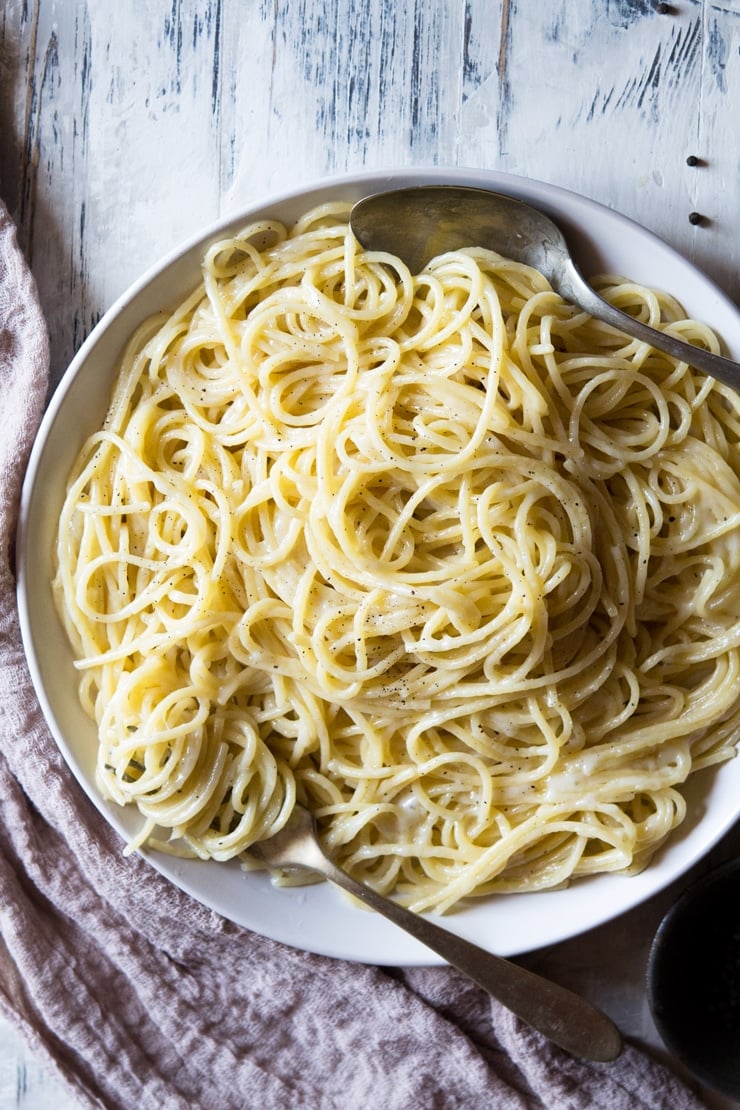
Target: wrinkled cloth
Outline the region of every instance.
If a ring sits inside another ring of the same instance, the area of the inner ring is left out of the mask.
[[[0,1007],[82,1106],[147,1110],[330,1108],[360,1107],[364,1110],[483,1108],[502,1110],[606,1108],[610,1110],[689,1110],[702,1104],[669,1070],[631,1045],[614,1064],[589,1064],[573,1059],[530,1030],[458,972],[448,968],[380,969],[297,951],[237,927],[175,888],[138,856],[123,857],[121,841],[89,801],[69,772],[48,730],[35,696],[21,645],[13,569],[14,538],[24,466],[45,404],[48,368],[47,336],[34,282],[22,257],[7,210],[0,207],[0,726]]]

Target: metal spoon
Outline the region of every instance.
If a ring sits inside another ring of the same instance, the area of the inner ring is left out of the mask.
[[[272,838],[252,845],[248,852],[271,868],[298,868],[315,872],[341,887],[409,933],[464,973],[528,1024],[573,1055],[597,1061],[612,1061],[621,1053],[622,1045],[620,1033],[608,1017],[580,996],[513,963],[483,950],[471,943],[445,930],[428,919],[409,911],[357,881],[335,864],[325,853],[318,839],[311,813],[297,804],[285,827]]]
[[[609,304],[588,285],[572,258],[563,234],[545,214],[518,199],[482,189],[456,186],[421,186],[375,194],[361,200],[351,210],[350,224],[357,241],[367,249],[392,253],[401,258],[413,273],[418,273],[429,260],[441,252],[473,246],[487,247],[513,260],[533,266],[549,280],[554,290],[567,300],[621,331],[655,347],[740,391],[740,364],[652,328]]]

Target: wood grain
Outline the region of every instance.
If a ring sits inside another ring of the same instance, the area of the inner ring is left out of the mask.
[[[736,0],[680,0],[664,13],[654,0],[407,0],[139,0],[135,3],[82,0],[5,0],[0,12],[0,195],[12,211],[38,283],[51,332],[54,378],[58,378],[101,314],[148,266],[204,225],[257,199],[336,173],[401,166],[458,165],[496,169],[547,181],[595,198],[652,229],[709,273],[728,294],[740,302],[740,146],[736,111],[740,103],[740,3]],[[602,984],[610,1006],[621,1005],[627,1029],[644,1042],[654,1038],[640,979],[656,909],[649,907],[629,920],[640,944],[631,946],[624,922],[532,960],[575,986],[594,990],[603,945],[632,955],[621,994],[613,975]],[[48,1081],[18,1037],[0,1021],[0,1108],[72,1106]]]
[[[79,1104],[46,1069],[40,1066],[37,1058],[21,1037],[9,1023],[0,1017],[0,1110],[70,1110],[74,1110]]]
[[[259,197],[338,172],[401,165],[472,165],[539,178],[582,192],[646,224],[699,264],[737,299],[740,239],[738,142],[730,106],[740,98],[737,5],[690,0],[664,16],[649,2],[561,0],[545,5],[479,0],[400,6],[393,0],[298,0],[294,3],[175,0],[169,5],[143,0],[132,11],[127,4],[55,4],[48,0],[7,0],[1,34],[3,127],[0,190],[19,221],[51,325],[57,377],[105,308],[151,263],[202,225]],[[700,226],[688,222],[693,210],[707,217]],[[691,153],[702,159],[699,167],[686,166]]]

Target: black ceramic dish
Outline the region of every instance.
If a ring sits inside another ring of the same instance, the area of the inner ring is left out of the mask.
[[[719,866],[692,884],[665,915],[653,941],[648,966],[648,992],[655,1024],[665,1044],[701,1082],[731,1097],[740,1099],[740,859],[734,859]]]

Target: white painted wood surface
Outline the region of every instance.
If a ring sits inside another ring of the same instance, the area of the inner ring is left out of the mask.
[[[565,186],[609,205],[652,229],[696,262],[731,296],[740,301],[740,0],[683,0],[671,5],[644,0],[231,0],[5,0],[0,9],[0,193],[19,223],[20,237],[37,279],[51,331],[55,380],[103,311],[144,269],[204,224],[264,196],[335,173],[403,165],[464,165],[508,171]],[[579,940],[528,956],[526,962],[599,1000],[631,1037],[660,1049],[645,1001],[643,978],[649,940],[674,891]],[[0,1020],[0,1110],[74,1106],[8,1024]],[[715,855],[740,849],[735,835]]]

